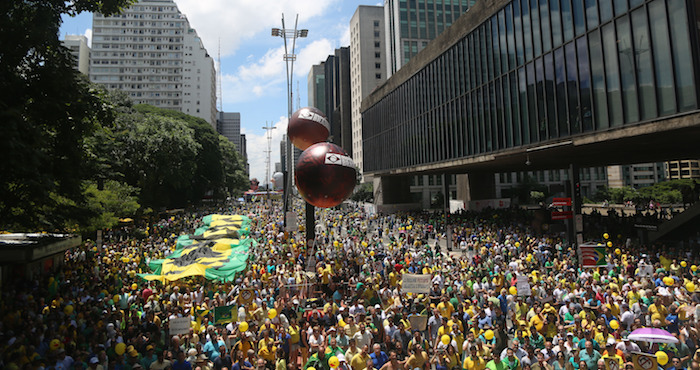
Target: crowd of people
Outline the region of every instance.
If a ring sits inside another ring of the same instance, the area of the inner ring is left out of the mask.
[[[268,209],[263,202],[190,211],[107,232],[102,246],[90,241],[65,253],[65,262],[40,276],[3,283],[0,307],[0,367],[10,369],[206,369],[310,369],[314,370],[345,369],[612,369],[633,369],[633,353],[656,354],[661,369],[700,369],[700,301],[696,250],[637,244],[631,237],[608,230],[597,241],[609,244],[606,267],[581,269],[575,252],[561,237],[531,230],[529,212],[514,209],[459,213],[448,216],[450,232],[445,233],[445,217],[426,212],[388,215],[367,214],[361,207],[317,211],[317,236],[313,242],[304,243],[304,230],[284,232],[279,209]],[[170,256],[178,236],[192,233],[206,213],[254,214],[250,237],[257,241],[249,254],[248,267],[232,282],[219,282],[196,277],[164,282],[143,280],[138,274],[148,272],[148,261]],[[667,330],[677,343],[653,343],[629,339],[630,333],[644,326]],[[421,294],[402,290],[402,274],[430,275],[429,288]],[[169,321],[185,317],[191,322],[189,333],[170,335]],[[235,310],[227,323],[214,318],[215,307],[233,306]],[[457,248],[445,249],[447,235]]]

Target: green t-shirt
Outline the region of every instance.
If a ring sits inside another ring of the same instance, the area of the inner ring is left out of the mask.
[[[512,360],[511,360],[507,357],[502,360],[501,362],[505,364],[507,370],[508,369],[517,369],[520,365],[520,363],[518,359],[514,356]]]
[[[504,361],[502,361],[497,364],[496,364],[493,359],[486,364],[486,368],[492,370],[503,370],[508,369],[508,368]]]

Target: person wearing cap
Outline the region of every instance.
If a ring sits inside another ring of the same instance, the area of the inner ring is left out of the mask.
[[[609,363],[612,361],[617,363],[617,367],[618,369],[623,367],[624,361],[622,351],[617,350],[615,347],[616,342],[613,340],[606,342],[606,350],[602,354],[602,358],[605,364],[606,364],[606,368],[609,368]]]
[[[144,369],[150,369],[150,365],[158,359],[156,354],[154,352],[154,346],[150,344],[146,346],[145,350],[146,352],[141,359],[140,362]]]

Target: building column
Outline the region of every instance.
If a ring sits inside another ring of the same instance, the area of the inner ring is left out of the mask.
[[[490,172],[475,172],[473,173],[456,175],[457,199],[467,203],[474,200],[495,199],[496,197],[496,186],[494,173]]]
[[[407,205],[411,203],[410,182],[411,177],[407,175],[407,176],[373,176],[374,194],[374,199],[376,207],[394,205]]]

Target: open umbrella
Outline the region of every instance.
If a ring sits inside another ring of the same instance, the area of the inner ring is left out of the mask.
[[[678,339],[666,330],[654,328],[641,328],[635,330],[629,334],[628,339],[636,341],[642,341],[654,343],[679,343]]]

